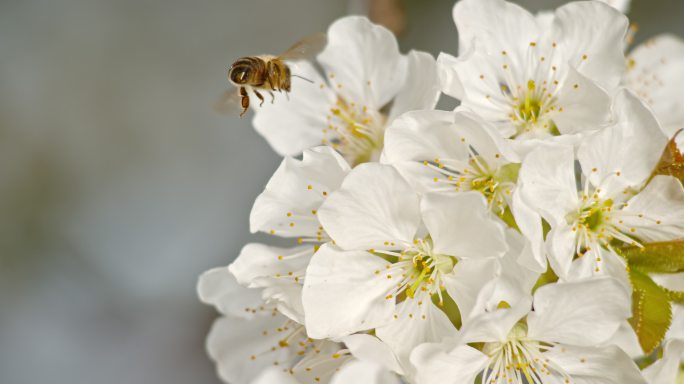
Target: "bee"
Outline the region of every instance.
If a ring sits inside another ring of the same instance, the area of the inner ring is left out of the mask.
[[[326,34],[319,33],[300,40],[283,53],[277,56],[265,55],[242,57],[235,61],[228,70],[228,81],[238,89],[228,89],[214,107],[219,113],[234,113],[241,109],[240,118],[246,113],[250,104],[249,92],[251,91],[260,101],[260,107],[264,102],[264,96],[260,91],[268,93],[271,97],[272,104],[275,100],[274,91],[289,93],[291,89],[291,77],[298,77],[311,82],[307,79],[291,73],[290,67],[285,61],[295,60],[310,59],[324,48],[327,42]]]

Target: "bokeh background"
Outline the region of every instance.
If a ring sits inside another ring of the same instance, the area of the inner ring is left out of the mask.
[[[213,366],[204,352],[204,338],[216,313],[196,300],[195,285],[198,274],[211,267],[229,264],[244,243],[260,238],[248,233],[248,216],[251,204],[281,160],[251,128],[250,120],[216,115],[210,107],[226,87],[225,69],[240,55],[280,52],[303,36],[326,29],[331,22],[344,14],[369,12],[368,0],[1,0],[0,5],[0,384],[56,383],[136,383],[155,384],[218,383]],[[399,39],[403,49],[456,52],[457,35],[451,19],[452,0],[402,0],[406,26]],[[667,31],[684,36],[684,2],[677,0],[634,0],[630,17],[640,25],[637,42]],[[378,1],[373,16],[396,27],[397,17]],[[564,1],[530,0],[518,2],[532,10],[555,8]]]

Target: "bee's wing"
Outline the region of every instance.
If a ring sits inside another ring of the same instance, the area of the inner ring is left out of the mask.
[[[323,50],[327,43],[327,35],[324,33],[318,33],[305,37],[296,43],[286,51],[277,57],[283,60],[299,60],[310,59]]]
[[[223,93],[214,105],[213,108],[217,113],[228,115],[238,115],[242,112],[241,101],[241,96],[236,88],[231,88]]]

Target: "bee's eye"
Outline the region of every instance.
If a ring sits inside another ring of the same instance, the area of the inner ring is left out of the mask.
[[[230,76],[231,80],[235,82],[235,83],[242,84],[247,81],[248,81],[250,73],[249,69],[241,68],[240,69],[234,70],[231,71]]]

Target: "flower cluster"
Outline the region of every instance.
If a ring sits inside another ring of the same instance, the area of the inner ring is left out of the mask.
[[[424,52],[401,53],[392,33],[362,17],[345,17],[330,25],[327,45],[314,62],[295,62],[297,74],[314,82],[294,82],[290,98],[255,108],[254,126],[284,159],[252,207],[249,229],[279,237],[278,246],[254,243],[246,245],[232,264],[203,273],[198,286],[200,298],[223,313],[210,332],[206,345],[222,379],[233,384],[329,384],[596,383],[674,383],[683,378],[684,339],[683,282],[684,256],[684,156],[678,151],[676,129],[684,126],[684,99],[678,86],[684,84],[684,42],[666,35],[631,49],[632,28],[624,14],[626,2],[577,1],[536,15],[503,0],[460,0],[452,10],[459,37],[458,57],[443,53],[436,59]],[[434,109],[441,93],[460,100],[454,112]]]

